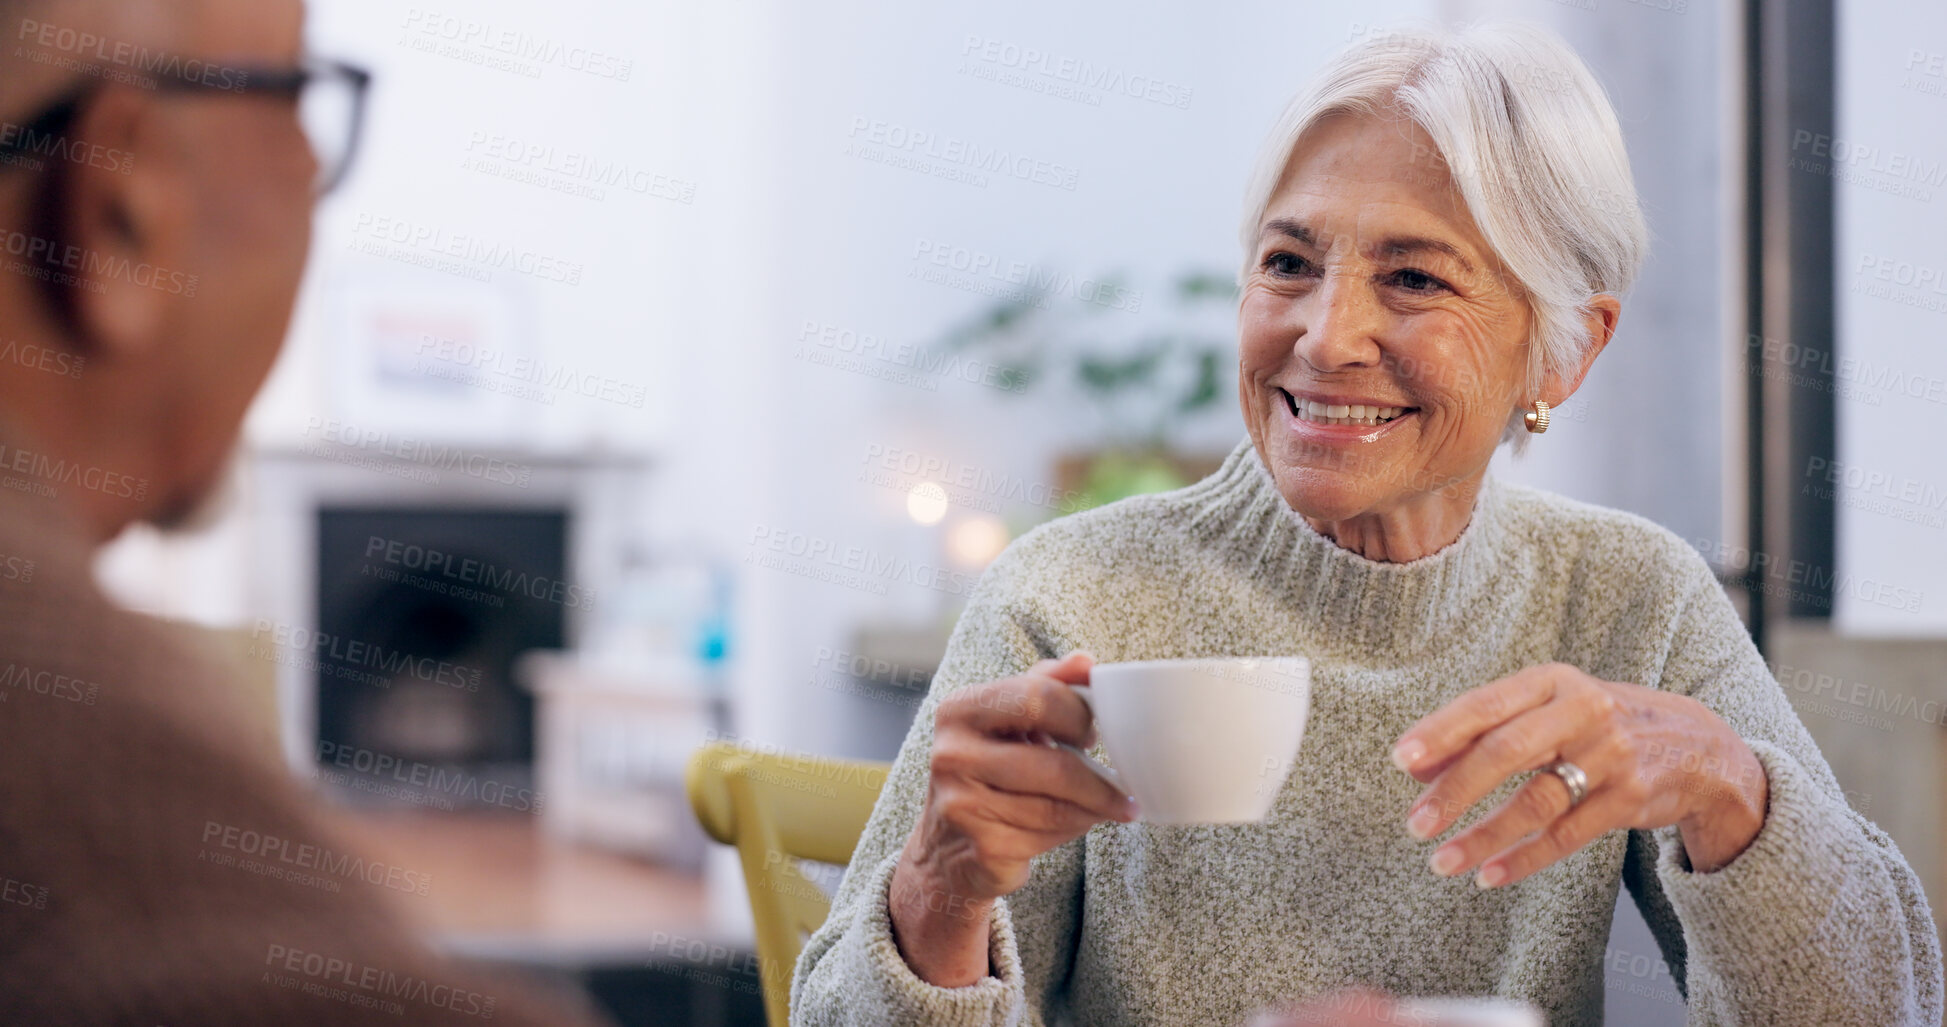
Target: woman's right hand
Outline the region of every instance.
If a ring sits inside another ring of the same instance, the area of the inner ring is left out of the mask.
[[[889,899],[894,933],[902,955],[919,977],[944,988],[973,984],[989,974],[987,920],[993,901],[1025,885],[1031,858],[1076,839],[1100,821],[1133,821],[1136,804],[1087,767],[1079,756],[1047,744],[1050,739],[1086,749],[1094,744],[1095,733],[1089,708],[1068,686],[1087,683],[1094,658],[1080,651],[1058,660],[1042,661],[1020,676],[962,690],[941,703],[936,713],[926,801],[892,877]]]

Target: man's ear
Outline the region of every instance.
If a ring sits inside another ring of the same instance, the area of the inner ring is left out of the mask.
[[[1620,300],[1615,296],[1604,293],[1591,297],[1583,322],[1589,343],[1580,364],[1569,376],[1550,371],[1544,382],[1541,398],[1553,406],[1559,406],[1577,391],[1597,358],[1613,336],[1620,317]]]
[[[106,86],[85,104],[65,141],[74,159],[52,172],[69,176],[63,199],[67,208],[57,216],[65,237],[59,240],[75,263],[66,269],[82,282],[71,288],[76,331],[93,358],[110,360],[147,353],[166,337],[173,295],[164,287],[189,253],[193,196],[182,163],[186,156],[167,122],[168,111],[153,93],[132,87]]]

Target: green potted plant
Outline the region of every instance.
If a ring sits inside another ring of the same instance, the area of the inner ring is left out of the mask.
[[[1184,452],[1178,442],[1186,425],[1225,410],[1227,371],[1234,362],[1234,339],[1208,327],[1217,304],[1233,308],[1237,292],[1229,276],[1192,270],[1178,275],[1164,291],[1170,308],[1139,314],[1143,296],[1112,277],[1090,292],[1096,301],[1080,299],[1074,290],[1045,287],[1009,296],[949,333],[943,344],[951,349],[976,351],[1012,370],[1024,384],[1019,393],[1030,394],[1066,378],[1097,410],[1104,427],[1097,445],[1057,460],[1056,485],[1077,498],[1075,509],[1084,509],[1130,496],[1183,487],[1211,471],[1222,456]]]

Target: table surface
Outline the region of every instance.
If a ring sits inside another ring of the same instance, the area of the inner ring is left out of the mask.
[[[547,835],[536,816],[505,812],[378,811],[340,807],[331,816],[339,830],[374,856],[432,878],[426,896],[404,895],[403,910],[441,949],[465,957],[565,965],[644,961],[669,948],[669,937],[714,939],[703,880],[699,874]]]

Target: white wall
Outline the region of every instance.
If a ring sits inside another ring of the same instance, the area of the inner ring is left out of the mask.
[[[1507,478],[1643,514],[1692,541],[1726,538],[1722,498],[1726,456],[1719,413],[1727,396],[1721,357],[1726,347],[1724,268],[1727,252],[1724,170],[1738,136],[1725,128],[1728,103],[1721,88],[1727,56],[1724,6],[1711,0],[1608,1],[1599,5],[1518,0],[1449,0],[1444,14],[1451,18],[1519,17],[1543,23],[1561,33],[1591,66],[1617,108],[1651,235],[1649,258],[1634,289],[1625,298],[1618,331],[1582,387],[1518,461],[1503,454],[1496,467]]]
[[[1833,363],[1839,388],[1836,404],[1839,460],[1834,467],[1811,467],[1800,486],[1834,490],[1839,526],[1835,618],[1838,629],[1851,634],[1947,637],[1947,450],[1940,444],[1947,429],[1947,197],[1947,8],[1939,4],[1890,5],[1842,0],[1838,5],[1836,128],[1827,139],[1816,133],[1794,149],[1794,156],[1837,178],[1834,188],[1837,223],[1834,269],[1837,309],[1836,360],[1805,353],[1808,364]]]
[[[692,271],[686,247],[669,244],[694,234],[697,223],[731,201],[719,191],[698,187],[690,201],[663,198],[676,182],[696,182],[707,148],[683,96],[694,86],[679,11],[632,5],[565,2],[542,9],[509,0],[448,5],[403,5],[375,0],[322,0],[311,5],[312,46],[366,64],[377,76],[365,146],[352,180],[319,210],[312,266],[288,352],[252,417],[251,437],[260,443],[301,439],[309,416],[372,409],[340,384],[365,366],[358,348],[355,302],[370,290],[396,291],[495,316],[507,347],[649,392],[643,407],[545,390],[553,402],[506,402],[507,417],[445,425],[453,437],[548,446],[653,444],[666,436],[671,403],[672,316]],[[521,255],[504,267],[460,260],[492,277],[483,283],[356,251],[355,245],[383,240],[393,226],[410,240],[395,249],[431,257],[438,242],[468,238]],[[549,184],[595,185],[561,169],[592,165],[627,167],[631,186],[607,186],[601,199],[575,195]],[[514,180],[468,166],[484,157],[511,171],[545,172],[542,184]],[[521,57],[484,42],[508,35],[554,59]],[[413,411],[396,404],[368,415],[411,422]],[[515,60],[530,73],[473,63],[487,58]],[[529,275],[520,269],[528,258],[555,262]],[[423,45],[446,47],[452,55],[421,51]],[[507,158],[546,151],[528,162]],[[579,272],[576,284],[555,280]]]

